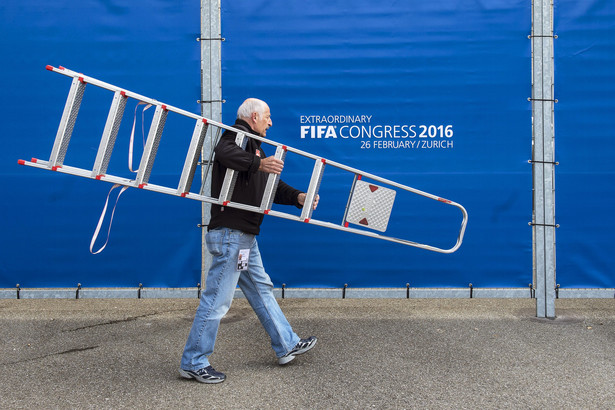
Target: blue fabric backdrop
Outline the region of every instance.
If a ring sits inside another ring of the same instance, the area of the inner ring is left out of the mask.
[[[556,2],[554,26],[555,34],[559,36],[555,41],[555,96],[558,100],[555,109],[556,160],[561,163],[556,168],[556,221],[561,225],[557,232],[557,282],[563,287],[615,287],[615,219],[612,206],[615,201],[615,140],[614,136],[615,124],[615,42],[615,3],[607,0],[598,0],[583,2],[561,0]]]
[[[233,121],[235,108],[245,97],[256,96],[269,102],[274,124],[267,137],[463,204],[471,214],[464,244],[455,254],[446,255],[269,218],[265,223],[260,244],[274,282],[295,286],[401,286],[468,286],[527,286],[531,281],[531,168],[528,163],[531,145],[530,65],[530,2],[518,1],[375,2],[371,1],[340,2],[320,1],[296,3],[272,0],[223,2],[223,65],[224,121]],[[416,200],[399,194],[391,218],[392,232],[410,240],[452,247],[461,217],[458,212],[433,202]],[[341,222],[351,182],[333,171],[329,182],[326,172],[321,189],[320,209],[314,213],[314,218]],[[306,189],[313,164],[288,157],[283,179],[299,188]],[[398,138],[361,135],[362,127],[398,127]],[[349,116],[370,119],[363,123],[348,121]],[[424,130],[436,136],[422,138]],[[444,135],[448,126],[453,137]]]
[[[266,216],[260,241],[265,263],[275,284],[291,286],[415,286],[525,286],[532,281],[531,227],[531,121],[530,26],[530,1],[350,2],[236,1],[222,1],[224,122],[233,123],[237,106],[249,95],[264,99],[271,105],[274,126],[267,135],[272,139],[461,203],[471,214],[463,246],[455,254],[445,255]],[[92,0],[80,2],[7,1],[0,5],[1,119],[0,181],[4,194],[0,240],[0,287],[67,286],[193,286],[200,281],[200,203],[134,189],[126,191],[119,203],[109,245],[102,254],[91,256],[87,249],[110,184],[19,166],[16,159],[48,158],[71,80],[44,70],[45,64],[61,65],[196,113],[200,93],[199,2],[147,1],[124,4]],[[615,20],[612,4],[597,0],[578,5],[570,1],[556,2],[556,111],[557,193],[558,282],[564,286],[614,286],[612,218],[608,212],[613,194],[612,138],[613,47],[608,41]],[[390,223],[390,234],[447,248],[454,244],[461,216],[454,208],[413,196],[398,194]],[[89,88],[86,94],[65,163],[91,167],[112,95]],[[176,185],[191,129],[170,119],[165,131],[152,178],[159,184]],[[321,203],[313,218],[341,222],[352,176],[327,167],[321,190]],[[282,179],[306,190],[313,164],[289,154]],[[134,104],[128,106],[111,164],[113,171],[124,172]],[[379,136],[385,128],[396,134]]]
[[[2,223],[0,242],[0,287],[74,286],[78,283],[88,286],[195,286],[200,278],[200,203],[132,189],[123,194],[117,209],[109,246],[99,255],[90,255],[88,246],[111,184],[19,166],[16,159],[48,159],[70,85],[70,79],[45,70],[46,64],[61,65],[153,98],[199,113],[200,81],[200,45],[196,40],[200,31],[200,6],[198,1],[186,2],[162,1],[112,2],[95,0],[46,2],[35,0],[19,1],[11,0],[0,5],[0,53],[3,57],[0,79],[2,147],[0,151],[0,182],[4,195],[1,205]],[[113,94],[88,85],[66,158],[65,164],[91,168]],[[171,122],[162,142],[155,172],[161,180],[176,181],[177,166],[164,158],[183,154],[174,142],[187,137],[174,135]],[[127,169],[127,149],[134,108],[134,104],[127,107],[110,167]],[[146,120],[151,119],[151,110],[147,110]],[[141,140],[140,128],[137,141]]]

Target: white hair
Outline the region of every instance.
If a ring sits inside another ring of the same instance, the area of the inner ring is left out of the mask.
[[[267,105],[264,101],[254,98],[248,98],[242,103],[238,109],[237,114],[237,119],[248,119],[252,117],[252,113],[256,113],[262,116],[266,110]]]

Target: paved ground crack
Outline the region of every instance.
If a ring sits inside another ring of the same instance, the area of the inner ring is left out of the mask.
[[[181,309],[168,310],[164,311],[151,313],[141,315],[133,316],[122,319],[112,320],[104,322],[79,327],[71,329],[63,330],[62,333],[71,332],[103,326],[111,325],[119,323],[131,322],[132,321],[143,318],[152,317],[164,313],[169,313],[187,310],[185,307]]]
[[[44,355],[26,359],[19,360],[11,362],[4,363],[0,363],[0,366],[5,366],[29,362],[44,359],[50,357],[57,356],[74,353],[86,351],[95,349],[99,347],[98,345],[94,346],[91,346],[79,348],[74,348],[59,352],[51,353]]]

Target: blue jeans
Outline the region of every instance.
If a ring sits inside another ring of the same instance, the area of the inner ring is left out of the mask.
[[[181,368],[194,371],[210,365],[208,358],[213,352],[220,321],[228,311],[231,305],[235,290],[238,284],[271,339],[271,345],[277,357],[281,357],[294,348],[300,339],[294,332],[280,308],[273,294],[273,284],[264,269],[255,236],[227,228],[218,228],[207,233],[206,238],[207,247],[212,256],[212,263],[206,281],[206,287],[202,294],[200,301],[185,347],[181,361]],[[239,251],[249,249],[249,256],[247,270],[238,270]]]

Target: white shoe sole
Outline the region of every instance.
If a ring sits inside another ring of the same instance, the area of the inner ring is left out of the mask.
[[[197,376],[195,376],[188,372],[180,368],[179,371],[180,376],[186,379],[194,379],[199,382],[201,383],[212,384],[220,383],[224,381],[226,379],[204,379]]]
[[[284,365],[290,362],[298,355],[304,354],[305,353],[312,349],[316,344],[317,343],[317,339],[315,339],[313,343],[298,351],[292,354],[293,355],[284,356],[278,359],[278,363],[281,365]]]

